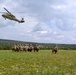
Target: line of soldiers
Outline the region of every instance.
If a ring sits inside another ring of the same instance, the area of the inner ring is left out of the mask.
[[[12,47],[12,51],[17,52],[22,52],[20,51],[28,52],[26,51],[30,52],[35,51],[33,52],[38,52],[39,50],[39,46],[37,44],[34,46],[31,44],[24,44],[26,45],[21,44],[17,45],[19,44],[16,45],[16,44]]]

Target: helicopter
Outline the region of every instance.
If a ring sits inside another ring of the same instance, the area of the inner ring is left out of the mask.
[[[5,20],[7,19],[15,21],[19,23],[24,23],[25,22],[23,17],[21,20],[20,20],[16,18],[12,13],[11,15],[11,11],[10,13],[4,6],[3,8],[8,12],[3,14],[2,13],[2,17],[6,19]]]

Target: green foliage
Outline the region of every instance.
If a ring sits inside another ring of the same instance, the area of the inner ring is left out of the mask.
[[[76,75],[76,51],[71,51],[73,50],[69,51],[64,51],[62,50],[57,53],[59,54],[53,54],[52,55],[51,50],[44,50],[44,51],[42,50],[37,53],[38,52],[34,53],[36,52],[18,52],[6,51],[8,50],[4,51],[1,50],[0,53],[0,75]]]
[[[25,45],[26,44],[30,44],[35,45],[36,44],[40,45],[40,49],[45,50],[49,50],[54,48],[56,44],[49,43],[40,43],[28,42],[17,41],[11,40],[4,40],[0,39],[0,50],[11,50],[12,46],[12,45],[17,44],[21,44]],[[57,44],[58,45],[58,49],[61,50],[76,50],[76,45],[74,44]]]

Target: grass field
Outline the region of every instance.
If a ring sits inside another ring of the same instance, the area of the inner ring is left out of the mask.
[[[17,52],[7,51],[1,50],[0,53],[0,75],[76,75],[76,51],[71,51],[73,50],[68,51],[64,51],[62,50],[57,53],[59,54],[52,54],[50,50],[46,50],[44,51],[42,50],[37,53],[38,52],[33,53],[35,52]]]

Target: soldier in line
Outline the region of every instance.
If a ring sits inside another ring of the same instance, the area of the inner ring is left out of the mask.
[[[18,44],[14,44],[13,48],[12,46],[12,51],[19,52],[23,51],[22,52],[24,51],[27,52],[25,51],[32,52],[34,49],[34,53],[35,51],[38,52],[39,50],[39,46],[36,44],[33,48],[33,45],[31,44],[27,45],[29,44],[24,45],[22,44],[16,45]]]
[[[32,52],[33,48],[32,44],[29,44],[28,48],[28,52]]]
[[[39,46],[36,44],[34,47],[34,52],[38,52],[39,50]]]
[[[12,46],[12,51],[18,52],[19,50],[18,45],[14,44],[13,48]]]

